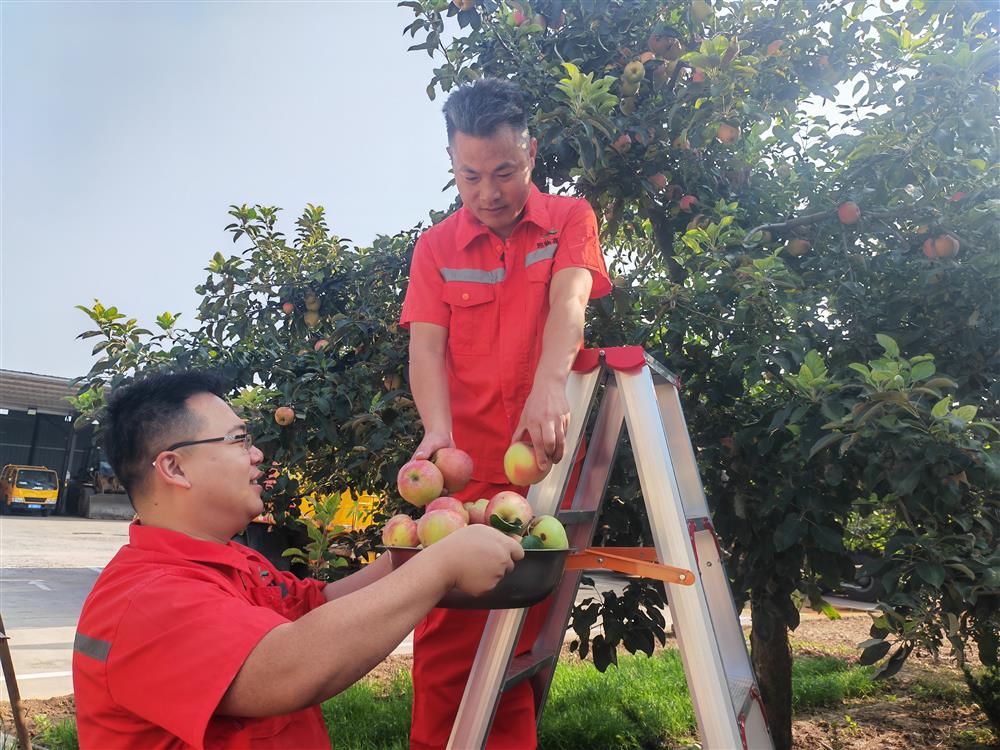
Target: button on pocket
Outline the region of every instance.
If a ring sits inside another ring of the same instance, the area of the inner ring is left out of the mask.
[[[495,289],[492,284],[457,282],[445,282],[442,298],[451,308],[448,345],[453,354],[466,355],[485,355],[490,353],[496,325]]]

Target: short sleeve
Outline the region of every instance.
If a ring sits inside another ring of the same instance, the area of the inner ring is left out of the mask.
[[[611,285],[603,255],[600,248],[596,217],[593,210],[587,201],[580,199],[570,212],[566,222],[561,231],[553,268],[553,273],[565,268],[580,267],[588,269],[591,273],[593,281],[590,298],[595,299],[607,295],[611,289]]]
[[[202,747],[208,724],[226,691],[257,644],[272,628],[289,621],[271,609],[254,605],[233,595],[209,579],[163,575],[132,595],[130,604],[117,628],[107,662],[107,681],[111,698],[122,707],[173,734],[194,747]]]
[[[450,308],[443,300],[443,280],[426,234],[418,238],[411,263],[409,283],[402,307],[400,325],[407,328],[413,322],[430,323],[448,327],[450,320]]]

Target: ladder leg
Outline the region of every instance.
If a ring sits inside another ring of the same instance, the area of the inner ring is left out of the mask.
[[[484,747],[498,706],[506,673],[512,659],[528,609],[493,610],[488,618],[447,746],[448,750],[471,750]]]
[[[649,367],[633,372],[615,372],[625,406],[625,417],[651,529],[660,561],[694,571],[700,571],[692,542],[688,535],[687,522]],[[667,584],[668,596],[676,634],[704,746],[713,750],[744,747],[736,717],[738,707],[734,707],[724,663],[716,641],[705,591],[700,583],[689,587]]]
[[[447,747],[451,750],[465,750],[484,747],[506,682],[506,678],[527,613],[526,609],[495,610],[490,613],[466,686]],[[567,398],[571,407],[569,429],[566,438],[566,458],[552,469],[546,478],[530,489],[527,499],[536,515],[555,514],[564,493],[600,381],[606,377],[603,368],[597,369],[570,379],[567,384]]]

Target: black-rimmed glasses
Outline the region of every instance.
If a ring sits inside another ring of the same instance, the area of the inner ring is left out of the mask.
[[[229,444],[234,443],[241,443],[245,451],[249,452],[253,444],[252,437],[249,432],[242,433],[212,438],[196,440],[181,441],[171,445],[162,451],[173,451],[185,447],[202,444],[217,443]],[[155,467],[156,463],[155,460],[151,463]]]

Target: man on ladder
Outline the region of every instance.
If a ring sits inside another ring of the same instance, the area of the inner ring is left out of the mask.
[[[422,235],[415,249],[401,323],[410,328],[410,385],[426,433],[413,457],[428,458],[439,448],[457,446],[473,456],[473,482],[457,497],[467,502],[511,488],[502,469],[502,456],[513,440],[528,439],[542,469],[562,460],[569,410],[565,383],[582,342],[586,301],[606,295],[611,287],[599,245],[595,214],[585,200],[542,194],[531,182],[537,144],[527,131],[527,114],[520,90],[508,81],[481,79],[452,93],[444,107],[452,165],[463,208]],[[412,750],[433,750],[446,746],[489,612],[436,609],[417,627],[414,640]],[[504,693],[487,747],[527,750],[535,747],[535,704],[530,684],[524,683]],[[545,602],[529,612],[518,650],[529,649],[545,615]]]

